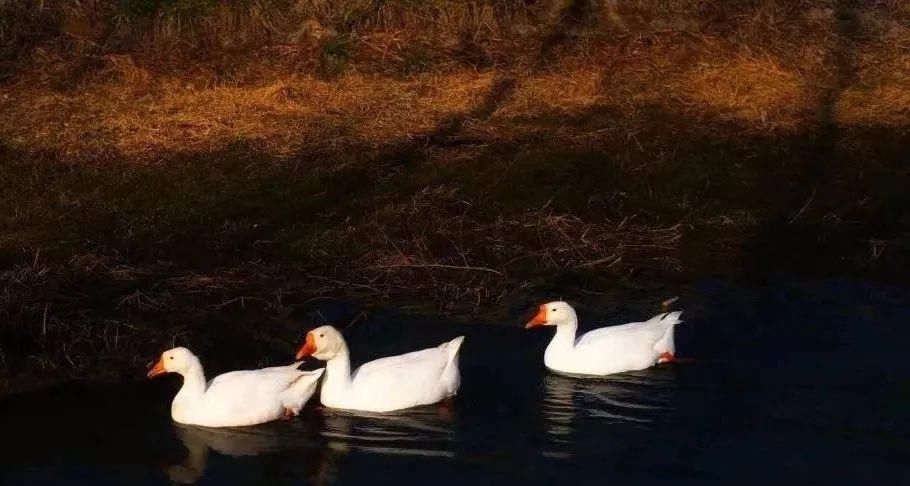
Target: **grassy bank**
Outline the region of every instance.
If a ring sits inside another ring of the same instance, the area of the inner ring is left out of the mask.
[[[865,275],[904,281],[910,223],[906,153],[910,123],[910,11],[900,2],[515,2],[349,1],[249,2],[0,2],[0,225],[0,317],[3,321],[0,369],[7,378],[27,375],[48,380],[115,369],[134,375],[154,353],[176,341],[209,350],[230,347],[238,364],[290,346],[325,298],[348,298],[436,312],[455,318],[512,320],[515,310],[555,288],[565,297],[592,295],[618,285],[681,281],[716,272],[752,275],[782,270],[809,275]]]

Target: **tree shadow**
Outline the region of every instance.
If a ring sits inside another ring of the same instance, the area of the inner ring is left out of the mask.
[[[552,59],[553,53],[566,42],[572,40],[578,32],[583,28],[596,25],[600,2],[596,0],[569,0],[566,5],[557,15],[557,20],[551,30],[544,36],[534,65],[537,70],[543,69]]]

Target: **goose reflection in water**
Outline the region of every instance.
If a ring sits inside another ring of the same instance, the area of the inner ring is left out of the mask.
[[[354,450],[377,454],[432,456],[454,457],[450,444],[454,436],[453,417],[450,409],[433,405],[415,408],[392,413],[378,414],[327,409],[322,410],[323,421],[322,436],[327,439],[329,447],[340,452]]]
[[[558,451],[549,451],[546,455],[556,457],[570,457],[570,453],[565,451],[566,447],[586,441],[582,434],[602,425],[623,425],[650,429],[650,424],[671,409],[671,395],[674,382],[659,370],[646,370],[638,372],[631,372],[597,378],[550,374],[545,377],[543,382],[544,394],[543,407],[544,425],[549,440],[557,447]]]
[[[172,481],[183,484],[194,484],[205,475],[211,451],[222,455],[235,457],[246,456],[258,456],[294,450],[302,450],[317,463],[315,470],[317,475],[324,460],[316,442],[311,439],[303,421],[291,421],[287,422],[277,422],[251,427],[237,427],[215,428],[179,424],[175,424],[175,433],[188,451],[182,463],[167,467],[167,474]]]
[[[346,455],[353,451],[375,454],[384,454],[452,457],[454,453],[449,445],[454,435],[451,410],[430,406],[388,414],[369,414],[327,409],[319,407],[299,420],[274,422],[254,427],[212,428],[175,424],[175,432],[188,451],[182,463],[167,467],[168,478],[177,483],[191,484],[205,477],[212,451],[225,456],[260,456],[287,452],[302,453],[304,457],[297,457],[292,461],[306,468],[305,474],[312,484],[331,484],[338,476],[340,463]]]
[[[452,456],[452,452],[444,447],[453,437],[451,412],[438,410],[433,406],[426,406],[392,413],[378,414],[331,409],[320,407],[320,431],[325,458],[312,481],[316,484],[327,484],[337,477],[344,457],[352,452],[385,455]]]

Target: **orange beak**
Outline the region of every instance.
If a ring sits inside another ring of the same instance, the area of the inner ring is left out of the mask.
[[[525,325],[525,328],[528,329],[541,326],[547,324],[547,319],[546,304],[540,305],[538,314],[530,321]]]
[[[296,360],[300,360],[309,356],[310,356],[317,351],[316,345],[312,333],[308,333],[305,341],[301,348],[298,351],[296,355]]]
[[[151,369],[147,372],[147,378],[152,378],[168,372],[165,370],[163,361],[159,357],[159,359]]]

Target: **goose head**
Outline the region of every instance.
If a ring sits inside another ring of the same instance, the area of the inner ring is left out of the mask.
[[[178,373],[183,374],[199,361],[192,352],[185,348],[181,347],[177,347],[169,350],[162,353],[158,361],[148,372],[147,377],[152,378],[167,373]]]
[[[542,326],[555,326],[574,323],[576,318],[574,309],[567,303],[563,301],[554,301],[545,304],[541,304],[537,313],[534,318],[525,325],[526,329]]]
[[[297,360],[310,356],[323,361],[330,360],[340,353],[345,347],[345,342],[340,332],[332,326],[326,325],[314,329],[308,332],[304,342],[301,346],[296,355]]]

